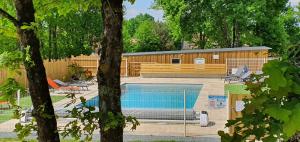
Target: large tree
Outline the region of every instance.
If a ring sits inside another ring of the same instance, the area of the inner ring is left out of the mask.
[[[155,6],[163,9],[166,21],[172,30],[173,38],[178,39],[183,39],[197,44],[199,48],[213,48],[238,47],[246,44],[252,46],[257,46],[262,45],[272,47],[274,52],[281,53],[287,44],[288,42],[288,32],[285,28],[286,24],[284,19],[282,19],[286,13],[288,0],[268,1],[270,0],[242,0],[238,1],[226,0],[216,0],[212,1],[206,0],[173,0],[172,2],[168,1],[155,0]]]
[[[96,5],[90,4],[87,9],[75,9],[68,13],[62,13],[65,15],[59,15],[57,8],[51,9],[44,17],[40,22],[41,23],[41,28],[40,32],[42,44],[43,46],[41,51],[42,51],[43,58],[50,59],[60,59],[73,56],[77,56],[81,54],[90,55],[96,47],[95,45],[99,45],[100,39],[102,32],[102,21],[100,4]]]
[[[121,110],[121,104],[120,100],[121,96],[120,79],[120,72],[121,56],[123,49],[122,29],[123,17],[123,0],[102,0],[102,12],[104,31],[102,46],[97,76],[98,81],[99,103],[99,109],[101,113],[101,116],[99,121],[101,138],[101,142],[123,142],[123,116]],[[117,123],[117,125],[109,125],[112,121]]]
[[[17,30],[18,39],[20,44],[21,49],[23,52],[23,61],[26,71],[27,76],[29,83],[29,90],[34,109],[33,110],[32,114],[36,120],[38,128],[38,140],[41,142],[59,142],[59,135],[57,129],[57,124],[52,103],[49,92],[48,87],[45,70],[41,56],[40,51],[40,42],[36,35],[34,26],[35,20],[35,12],[32,0],[14,0],[17,18],[15,18],[2,9],[0,9],[0,15],[5,18],[6,18],[14,24]]]
[[[124,53],[125,52],[136,52],[157,51],[161,51],[172,50],[176,49],[175,46],[175,42],[172,38],[170,34],[170,30],[164,22],[155,21],[154,19],[155,18],[148,14],[140,14],[135,17],[131,19],[127,20],[124,21],[123,28]]]

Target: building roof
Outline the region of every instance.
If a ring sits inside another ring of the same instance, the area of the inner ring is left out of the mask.
[[[224,52],[241,51],[254,51],[267,50],[271,49],[271,48],[264,46],[259,46],[255,47],[246,47],[228,48],[224,48],[206,49],[200,49],[186,50],[168,51],[162,51],[144,52],[128,53],[124,53],[121,55],[126,56],[132,56],[149,55],[166,54],[175,54],[192,53],[198,53],[215,52]]]

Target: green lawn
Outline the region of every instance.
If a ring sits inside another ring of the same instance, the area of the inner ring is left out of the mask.
[[[225,87],[225,94],[227,95],[228,90],[231,94],[250,94],[250,92],[246,90],[246,85],[240,84],[226,84]]]
[[[13,110],[11,109],[9,110],[0,110],[0,123],[10,120],[13,116]],[[27,97],[21,98],[20,101],[20,105],[23,109],[27,109],[31,107],[32,104],[31,99],[28,95]],[[53,102],[53,103],[61,100],[67,97],[63,96],[53,96],[51,97]]]

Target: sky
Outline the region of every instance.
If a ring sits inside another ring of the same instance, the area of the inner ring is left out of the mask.
[[[141,13],[147,13],[153,16],[155,19],[156,20],[162,21],[163,19],[163,11],[161,10],[155,10],[151,9],[151,7],[154,2],[153,0],[136,0],[134,4],[133,5],[126,1],[125,4],[126,9],[125,18],[126,19],[134,18],[136,16]],[[289,0],[289,1],[293,7],[294,6],[297,5],[300,1],[300,0]]]
[[[125,2],[125,8],[126,6],[125,15],[125,19],[128,19],[133,18],[137,15],[141,13],[147,13],[153,16],[155,19],[156,20],[162,21],[163,19],[163,11],[161,10],[155,10],[151,9],[151,7],[154,2],[153,0],[135,0],[135,3],[133,5],[126,1]]]

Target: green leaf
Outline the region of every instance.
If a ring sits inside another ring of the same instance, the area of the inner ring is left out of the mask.
[[[279,90],[280,87],[284,87],[287,86],[287,81],[284,75],[285,68],[283,71],[281,64],[277,61],[270,61],[270,62],[266,64],[263,68],[264,73],[265,73],[270,76],[270,77],[266,79],[266,83],[270,86],[269,87],[276,91]]]
[[[290,116],[292,112],[291,111],[280,107],[281,106],[275,105],[268,105],[264,112],[268,114],[272,117],[276,119],[284,122],[288,122],[289,120],[289,114]]]
[[[283,131],[287,137],[288,138],[295,134],[296,132],[300,131],[300,104],[297,104],[293,110],[291,115],[289,119],[289,121],[285,122],[283,126]]]
[[[135,0],[127,0],[132,4],[134,4]]]

